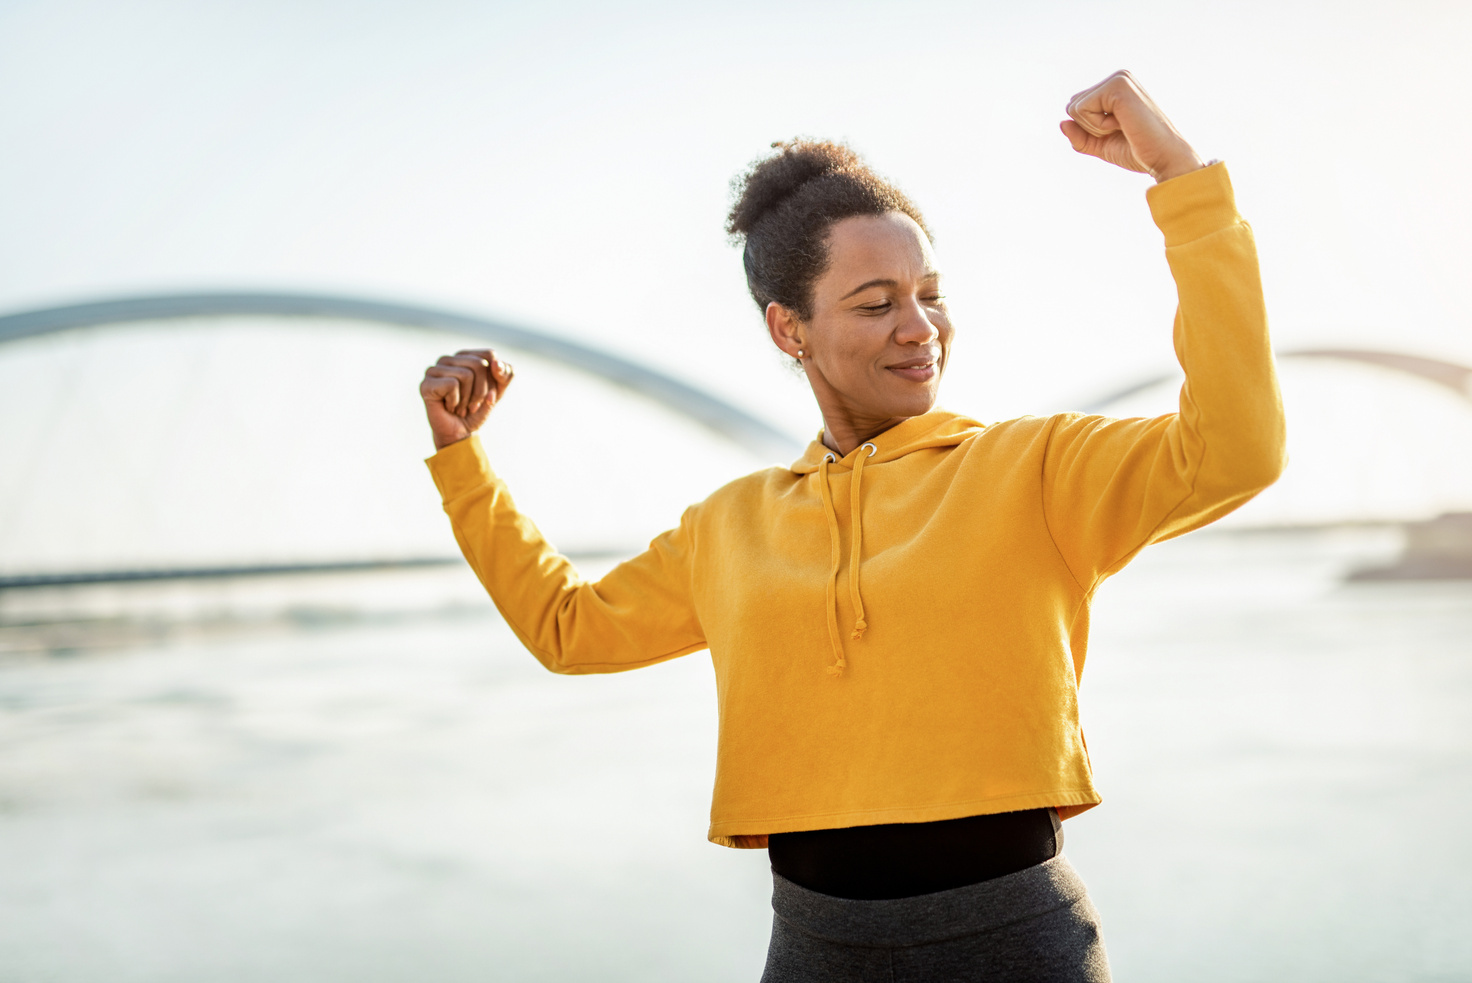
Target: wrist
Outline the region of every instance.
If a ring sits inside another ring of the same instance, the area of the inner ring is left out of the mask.
[[[442,436],[438,434],[434,434],[434,443],[436,452],[443,450],[452,445],[468,439],[471,435],[470,433],[462,433],[462,434],[451,436]]]
[[[1185,153],[1173,159],[1165,165],[1151,172],[1152,176],[1158,184],[1208,166],[1206,161],[1198,155],[1195,151],[1188,148]]]

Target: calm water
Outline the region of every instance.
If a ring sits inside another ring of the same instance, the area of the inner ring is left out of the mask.
[[[756,980],[770,922],[764,853],[718,849],[704,842],[715,728],[710,664],[700,656],[614,677],[555,678],[519,649],[461,570],[410,579],[214,588],[212,616],[180,627],[178,590],[156,588],[111,602],[155,617],[89,632],[0,629],[0,981],[126,981]],[[1386,531],[1202,535],[1154,548],[1100,593],[1083,707],[1104,805],[1066,824],[1067,851],[1095,894],[1119,980],[1472,980],[1472,850],[1466,834],[1472,777],[1472,582],[1343,584],[1345,571],[1392,557],[1398,540]],[[263,616],[283,597],[317,592],[286,619]],[[427,594],[453,603],[433,617],[422,612]]]

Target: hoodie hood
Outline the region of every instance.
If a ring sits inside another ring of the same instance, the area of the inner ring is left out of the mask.
[[[850,482],[850,526],[849,594],[856,617],[850,636],[853,641],[860,641],[868,627],[861,591],[862,535],[862,478],[864,469],[895,461],[916,450],[955,446],[984,429],[977,421],[942,410],[933,410],[926,414],[908,419],[875,437],[841,458],[823,443],[821,432],[789,470],[799,475],[814,475],[828,524],[830,544],[830,567],[825,592],[830,643],[834,660],[825,670],[835,678],[841,676],[847,663],[838,625],[837,580],[842,558],[841,533],[832,497],[830,469],[853,470]]]
[[[820,463],[826,458],[842,469],[851,469],[859,456],[866,456],[870,465],[893,461],[915,450],[957,445],[983,431],[984,425],[973,419],[938,408],[925,414],[910,418],[879,434],[870,441],[841,458],[822,442],[822,430],[789,469],[796,474],[810,474],[819,470]]]

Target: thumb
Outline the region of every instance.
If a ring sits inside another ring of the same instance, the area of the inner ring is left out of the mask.
[[[1069,141],[1074,150],[1081,153],[1087,152],[1086,148],[1091,136],[1074,120],[1069,119],[1059,122],[1060,130]]]

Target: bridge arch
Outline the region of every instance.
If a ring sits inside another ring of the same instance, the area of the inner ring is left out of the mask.
[[[1371,365],[1418,378],[1450,390],[1465,399],[1472,401],[1472,368],[1447,361],[1402,353],[1368,349],[1340,348],[1312,348],[1285,351],[1276,355],[1281,360],[1324,359]],[[1171,375],[1154,375],[1087,401],[1082,408],[1087,411],[1096,412],[1138,393],[1170,381]]]
[[[34,310],[0,317],[0,343],[84,327],[186,318],[250,316],[345,319],[456,333],[531,353],[599,378],[661,404],[761,456],[791,457],[801,451],[802,443],[763,420],[734,405],[671,376],[612,353],[532,328],[438,308],[326,294],[255,292],[218,292],[131,297]]]
[[[341,296],[294,293],[237,292],[135,297],[64,306],[0,316],[0,344],[77,329],[175,320],[257,318],[343,320],[457,334],[516,349],[621,388],[672,412],[687,442],[686,449],[726,456],[739,448],[765,461],[789,460],[800,450],[797,440],[737,406],[632,360],[531,328],[440,309]],[[11,508],[10,522],[0,513],[0,572],[0,589],[115,580],[231,577],[246,573],[276,573],[304,570],[352,569],[367,566],[407,566],[442,563],[447,559],[437,544],[443,539],[436,515],[416,504],[397,514],[423,513],[426,522],[436,522],[435,528],[416,540],[418,525],[395,520],[410,531],[401,536],[372,551],[364,545],[362,556],[339,546],[317,550],[320,560],[298,555],[272,541],[253,539],[237,551],[223,550],[218,558],[167,554],[163,547],[135,562],[121,545],[114,549],[106,539],[78,536],[73,559],[60,561],[54,570],[16,549],[17,540],[4,537],[24,525],[17,517],[26,514],[25,507]],[[1417,390],[1424,399],[1438,400],[1459,434],[1465,433],[1472,401],[1472,368],[1446,361],[1407,354],[1366,349],[1320,348],[1280,352],[1286,370],[1291,362],[1300,364],[1296,374],[1325,371],[1323,362],[1354,363],[1390,371],[1382,386],[1387,390]],[[1298,379],[1301,412],[1290,429],[1290,441],[1302,431],[1295,475],[1318,475],[1315,453],[1322,458],[1337,432],[1311,426],[1315,415],[1332,411],[1322,398],[1305,404],[1307,391]],[[1327,515],[1323,501],[1294,491],[1292,475],[1252,507],[1273,522],[1300,522]],[[1072,402],[1073,407],[1127,415],[1137,411],[1129,397],[1139,393],[1151,400],[1168,395],[1162,390],[1150,395],[1146,390],[1169,385],[1171,377],[1162,374],[1122,387],[1096,400]],[[1423,447],[1416,454],[1439,463],[1436,481],[1426,485],[1451,489],[1440,497],[1458,506],[1466,499],[1468,476],[1444,455],[1426,453]],[[1323,474],[1344,474],[1356,480],[1394,469],[1364,466],[1347,454],[1323,459]],[[580,538],[568,532],[566,540],[574,551],[622,547],[594,536]],[[700,466],[689,456],[677,456],[676,478],[694,480]],[[1408,510],[1396,501],[1393,506],[1378,505],[1376,515],[1396,517],[1424,511],[1419,505]],[[590,459],[585,448],[578,463],[588,468],[609,466],[594,448]],[[54,490],[36,491],[33,499],[53,508],[59,500]],[[1285,396],[1291,404],[1295,395],[1294,371],[1284,371]],[[666,520],[663,504],[643,496],[639,503]],[[410,461],[415,455],[411,450],[377,457]],[[116,454],[126,468],[132,466],[132,460],[102,443],[104,453]],[[419,342],[410,337],[399,341],[409,346],[438,345],[439,341]],[[170,488],[160,501],[173,501],[185,492]],[[532,502],[535,481],[518,485]],[[1348,504],[1328,518],[1353,517]],[[294,509],[304,497],[293,493],[287,503]],[[70,450],[52,455],[60,460],[78,456]],[[1354,446],[1358,449],[1365,431],[1355,430]],[[724,441],[705,441],[706,433],[718,434]],[[287,324],[286,333],[296,338],[296,324]],[[257,325],[247,325],[247,333],[254,340]],[[517,459],[513,452],[504,458],[508,467]],[[177,509],[182,514],[197,511],[190,505]],[[1275,495],[1283,504],[1266,509]],[[414,475],[414,489],[419,487],[421,475]],[[208,467],[197,467],[198,474],[208,474]],[[698,429],[683,425],[685,420],[699,425]],[[211,331],[198,340],[207,344]],[[409,495],[394,486],[393,494]],[[1145,412],[1166,412],[1165,402],[1160,409]],[[1448,401],[1448,391],[1458,398]]]

